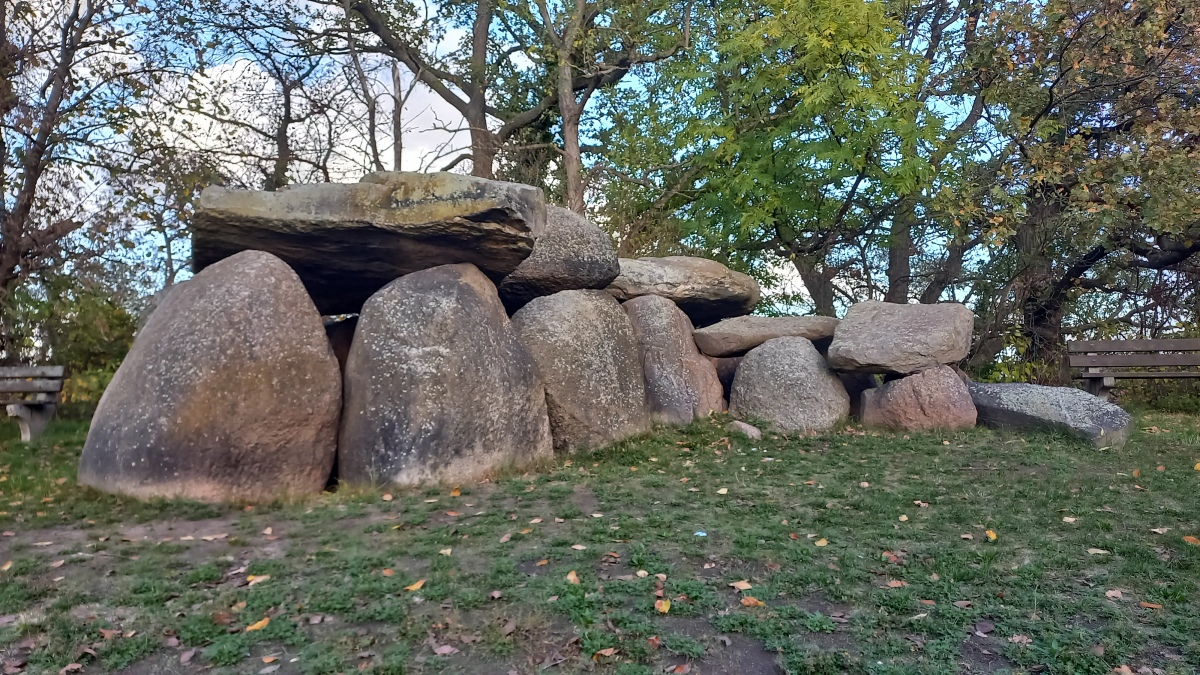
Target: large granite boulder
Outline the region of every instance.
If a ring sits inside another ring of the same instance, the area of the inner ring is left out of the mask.
[[[977,413],[966,385],[954,370],[947,366],[942,366],[887,382],[876,388],[867,389],[861,393],[861,419],[864,424],[898,431],[953,430],[975,427],[977,419]]]
[[[490,280],[471,264],[458,264],[431,268],[397,279],[372,296],[363,307],[345,370],[345,398],[339,446],[339,479],[354,484],[390,484],[413,485],[474,480],[507,466],[521,466],[553,455],[544,389],[527,350],[519,340]]]
[[[589,289],[604,289],[619,275],[620,269],[613,241],[608,234],[579,214],[557,206],[548,205],[545,231],[536,241],[531,255],[499,284],[498,289],[501,299],[510,312],[514,312],[534,298],[549,295],[564,290]]]
[[[814,342],[832,338],[839,322],[836,318],[820,316],[789,316],[785,317],[741,316],[723,320],[715,324],[694,330],[694,339],[701,352],[709,356],[720,357],[741,355],[768,340],[785,336],[802,337]]]
[[[650,410],[653,417],[660,422],[681,425],[726,409],[723,389],[714,365],[700,353],[692,339],[693,327],[687,316],[671,301],[659,296],[647,295],[632,299],[622,305],[630,318],[641,359]]]
[[[513,271],[533,250],[535,239],[543,233],[547,213],[541,189],[447,173],[378,172],[365,177],[357,184],[318,184],[294,186],[274,193],[210,187],[203,191],[193,223],[193,264],[196,271],[242,250],[257,249],[276,254],[296,270],[323,315],[356,314],[368,297],[398,276],[449,263],[473,263],[496,282]]]
[[[534,299],[513,315],[513,324],[532,356],[546,388],[546,399],[556,451],[565,453],[601,446],[650,429],[650,416],[640,357],[630,318],[612,296],[599,290],[570,290]]]
[[[1067,387],[1054,387],[1020,383],[979,383],[969,382],[967,386],[978,413],[979,422],[993,428],[1027,430],[1059,430],[1088,441],[1099,448],[1106,447],[1120,448],[1127,442],[1133,427],[1133,417],[1118,406],[1078,389]]]
[[[974,316],[968,308],[958,303],[926,304],[897,304],[871,301],[853,305],[837,327],[828,352],[828,360],[831,367],[838,371],[906,374],[960,361],[967,356],[971,344]]]
[[[760,294],[759,284],[747,275],[731,270],[717,261],[680,255],[660,258],[620,259],[620,274],[606,290],[622,302],[644,295],[658,295],[674,301],[689,317],[696,326],[707,326],[728,317],[749,314],[758,303]]]
[[[263,501],[322,492],[333,465],[341,400],[341,377],[319,316],[296,274],[284,262],[267,253],[248,250],[213,265],[162,297],[97,406],[80,462],[79,482],[106,491],[140,497],[179,497],[203,501]]]
[[[824,359],[809,340],[798,337],[781,337],[767,341],[747,354],[737,368],[730,398],[730,411],[735,417],[761,419],[782,432],[820,433],[828,431],[848,416],[850,408],[849,398],[837,374],[830,370]]]

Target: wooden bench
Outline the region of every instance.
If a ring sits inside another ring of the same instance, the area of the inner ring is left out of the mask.
[[[1135,339],[1131,340],[1108,340],[1076,341],[1067,343],[1069,367],[1084,369],[1075,377],[1087,381],[1087,391],[1107,400],[1110,391],[1119,379],[1171,379],[1200,377],[1200,370],[1157,370],[1161,368],[1182,368],[1200,366],[1200,339]],[[1156,370],[1143,370],[1150,367]]]
[[[17,419],[20,428],[22,441],[29,442],[41,436],[53,415],[62,389],[65,370],[64,366],[38,366],[34,367],[0,367],[0,400],[6,407],[8,415]]]

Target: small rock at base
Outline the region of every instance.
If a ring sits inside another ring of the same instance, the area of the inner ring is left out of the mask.
[[[762,434],[758,428],[745,422],[735,420],[726,426],[726,430],[732,433],[739,433],[748,437],[754,440],[761,440]]]

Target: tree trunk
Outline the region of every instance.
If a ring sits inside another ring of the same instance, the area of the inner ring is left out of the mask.
[[[822,316],[836,316],[834,301],[833,275],[820,264],[802,257],[795,257],[793,263],[813,301],[815,313]]]
[[[276,155],[271,173],[264,185],[264,191],[275,191],[288,184],[287,172],[290,164],[291,154],[289,136],[290,126],[292,122],[292,91],[290,83],[284,83],[282,87],[282,102],[283,108],[280,120],[276,129],[275,137]]]
[[[394,103],[392,114],[393,149],[393,171],[402,171],[402,155],[403,147],[402,134],[403,130],[402,117],[403,105],[406,98],[402,95],[400,74],[398,62],[393,60],[391,64],[391,73]]]
[[[579,128],[583,105],[577,101],[573,89],[573,74],[570,62],[570,53],[566,50],[560,50],[559,56],[557,94],[560,112],[563,141],[563,161],[566,178],[566,207],[574,212],[582,214],[585,208],[582,169],[581,150],[579,140]]]
[[[915,204],[911,198],[905,198],[898,207],[893,217],[889,239],[887,276],[888,280],[888,289],[883,300],[890,303],[905,304],[909,301],[911,287],[911,279],[912,231],[915,219]]]

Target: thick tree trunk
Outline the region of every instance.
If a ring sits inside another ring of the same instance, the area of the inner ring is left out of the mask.
[[[557,91],[563,141],[563,161],[566,179],[566,207],[574,212],[582,214],[585,210],[581,151],[579,140],[579,128],[583,105],[577,101],[573,89],[573,72],[569,61],[571,53],[561,50],[559,56]]]
[[[910,298],[911,282],[912,231],[915,219],[915,204],[911,198],[907,198],[902,201],[893,217],[889,239],[887,276],[888,280],[888,289],[884,298],[886,302],[906,304]]]
[[[793,263],[813,301],[815,313],[822,316],[836,316],[834,301],[833,274],[820,263],[796,256]]]

